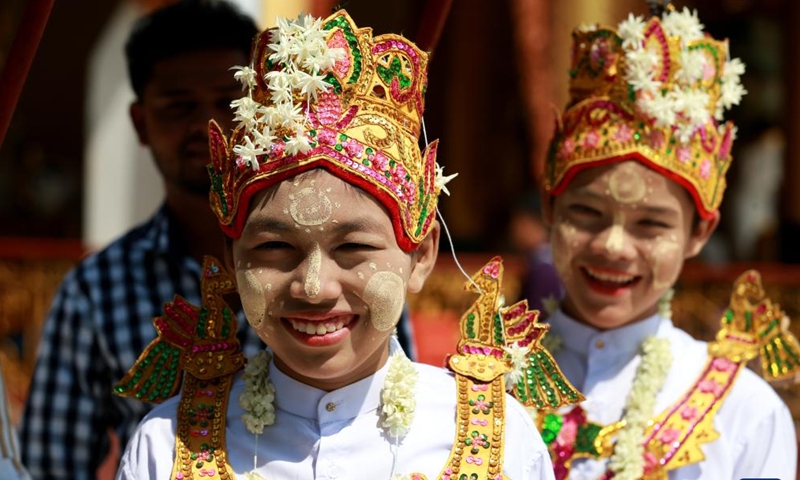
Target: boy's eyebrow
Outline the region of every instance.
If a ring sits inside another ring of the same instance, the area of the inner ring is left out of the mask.
[[[325,222],[331,225],[326,229],[340,235],[355,231],[378,231],[383,227],[371,218],[364,217],[354,219],[334,222]],[[291,224],[273,217],[255,217],[247,220],[243,233],[254,233],[262,231],[279,232],[286,232],[295,230]]]
[[[362,217],[343,221],[338,221],[332,225],[331,230],[340,235],[350,232],[357,231],[377,231],[381,229],[381,225],[380,225],[372,219],[367,217]]]
[[[248,219],[245,225],[243,233],[256,233],[260,231],[280,232],[284,232],[293,230],[289,224],[273,217],[257,217]]]
[[[663,214],[664,215],[674,215],[678,213],[674,208],[666,206],[652,205],[646,205],[646,204],[639,207],[644,211],[650,214],[659,215]]]

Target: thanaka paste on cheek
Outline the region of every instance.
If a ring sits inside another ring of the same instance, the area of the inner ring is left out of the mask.
[[[680,251],[680,247],[673,233],[669,238],[659,237],[655,239],[655,243],[652,252],[653,286],[657,289],[663,289],[671,286],[679,270],[675,269],[670,269],[668,265],[676,265],[679,261],[678,255]]]
[[[249,270],[238,270],[236,274],[242,306],[249,324],[257,330],[264,322],[266,307],[265,289],[253,272]]]
[[[365,288],[363,297],[371,314],[370,318],[375,329],[382,332],[392,329],[399,320],[402,312],[404,301],[405,285],[403,279],[395,273],[387,271],[382,271],[374,274],[368,282]]]
[[[306,295],[310,298],[314,298],[319,294],[320,288],[321,251],[319,244],[315,242],[313,245],[308,261],[308,266],[304,282],[304,290]]]
[[[569,267],[569,262],[573,255],[573,249],[577,247],[576,234],[576,227],[560,216],[556,218],[556,227],[554,230],[554,236],[552,244],[553,261],[557,271],[561,277],[565,280],[572,276]]]

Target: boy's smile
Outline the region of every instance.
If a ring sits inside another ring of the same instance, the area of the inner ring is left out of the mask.
[[[387,361],[389,339],[402,311],[407,290],[418,291],[427,276],[427,264],[431,259],[430,245],[424,242],[418,251],[411,254],[403,252],[397,244],[391,220],[384,208],[375,199],[324,170],[317,169],[286,180],[261,192],[253,198],[241,239],[233,241],[230,258],[235,267],[239,293],[248,321],[275,353],[275,364],[289,376],[321,389],[332,390],[352,383],[377,371]]]
[[[589,168],[577,174],[565,191],[552,201],[552,245],[554,262],[567,291],[564,307],[566,312],[577,319],[600,329],[615,328],[644,318],[656,312],[658,300],[676,281],[685,259],[697,254],[713,230],[716,222],[700,221],[693,227],[694,206],[689,196],[682,187],[638,162],[628,161],[605,166]]]

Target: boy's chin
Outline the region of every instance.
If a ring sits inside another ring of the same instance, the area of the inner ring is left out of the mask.
[[[577,312],[571,312],[576,319],[581,322],[599,330],[607,330],[619,328],[636,322],[644,319],[652,315],[651,309],[640,311],[634,308],[630,305],[606,305],[601,307],[597,307],[588,305],[578,306]]]

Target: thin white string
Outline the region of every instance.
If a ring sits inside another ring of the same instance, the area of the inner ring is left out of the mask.
[[[460,263],[456,255],[452,238],[446,223],[441,212],[437,207],[437,213],[439,220],[443,227],[447,238],[449,242],[451,252],[456,265],[460,271],[476,289],[479,294],[483,294],[484,293],[480,287],[475,283],[471,276],[467,274],[465,270]]]
[[[258,440],[260,435],[259,434],[255,434],[254,451],[253,469],[254,473],[257,467],[258,447]]]
[[[437,207],[437,215],[444,228],[445,233],[449,242],[451,253],[455,262],[455,263],[460,271],[477,290],[480,295],[484,293],[480,287],[473,281],[471,276],[467,274],[457,258],[452,238],[446,223],[440,210]],[[421,120],[423,137],[426,147],[428,145],[428,141],[424,118],[424,116]]]
[[[394,446],[390,445],[390,450],[391,448],[393,456],[392,463],[391,472],[389,476],[390,479],[394,477],[396,469],[396,465],[397,461],[399,445],[399,437],[395,437],[395,441]]]

